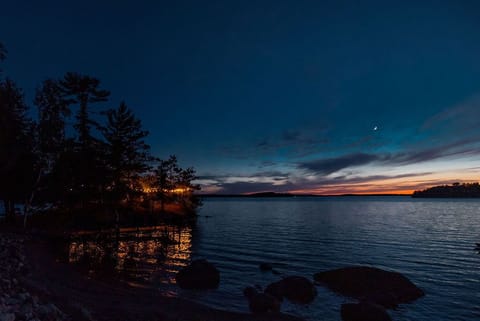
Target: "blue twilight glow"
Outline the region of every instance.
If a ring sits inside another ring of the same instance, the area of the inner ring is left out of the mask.
[[[154,153],[162,157],[177,153],[182,165],[195,165],[205,192],[240,193],[272,190],[321,193],[407,192],[435,184],[480,180],[480,4],[473,1],[186,1],[38,1],[5,1],[0,12],[0,41],[6,45],[10,55],[3,65],[4,72],[25,88],[28,101],[32,100],[35,87],[46,77],[60,77],[67,71],[77,71],[99,77],[104,87],[112,91],[112,100],[107,107],[116,106],[123,98],[142,120],[151,135],[149,140]]]

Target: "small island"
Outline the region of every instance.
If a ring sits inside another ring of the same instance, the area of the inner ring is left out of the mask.
[[[476,198],[480,197],[480,183],[461,183],[457,182],[450,185],[446,185],[436,186],[423,190],[419,191],[415,191],[412,195],[413,198]]]

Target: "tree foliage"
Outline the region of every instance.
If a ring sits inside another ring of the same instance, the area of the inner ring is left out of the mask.
[[[135,117],[133,113],[123,101],[117,109],[111,109],[106,112],[107,118],[106,124],[102,129],[102,133],[106,141],[106,155],[109,180],[109,187],[115,199],[127,198],[139,189],[139,177],[149,169],[148,163],[151,159],[149,152],[150,146],[143,140],[147,137],[148,132],[142,129],[141,121]]]
[[[11,217],[14,213],[14,205],[15,201],[24,201],[31,189],[35,169],[33,129],[33,121],[28,117],[27,110],[27,106],[24,101],[23,93],[12,80],[7,79],[4,81],[0,82],[0,195],[4,202],[6,215]]]
[[[4,61],[6,59],[7,55],[7,51],[4,45],[0,42],[0,62]],[[2,70],[1,68],[0,71],[0,75],[2,71]]]
[[[91,126],[97,126],[96,122],[90,118],[88,108],[89,104],[107,101],[110,94],[108,90],[99,89],[100,81],[96,78],[84,75],[78,73],[68,72],[59,83],[59,89],[63,94],[65,101],[69,104],[79,104],[79,109],[76,115],[76,122],[74,126],[78,133],[78,141],[82,149],[88,149],[94,139],[91,134]]]
[[[2,61],[6,59],[7,51],[5,47],[1,42],[0,45],[0,61]]]
[[[70,110],[68,106],[68,101],[65,100],[60,89],[57,81],[50,79],[43,81],[41,86],[37,88],[34,103],[38,109],[38,122],[39,150],[50,162],[54,161],[50,157],[58,156],[65,146],[66,117],[70,116]]]
[[[92,135],[92,126],[98,127],[97,121],[92,118],[89,111],[91,104],[107,101],[110,94],[107,90],[100,89],[100,81],[96,78],[78,73],[71,72],[67,72],[63,78],[58,83],[58,88],[65,103],[69,106],[78,105],[78,110],[75,116],[76,121],[73,126],[77,133],[77,138],[74,146],[74,153],[70,152],[67,165],[75,168],[74,174],[68,184],[72,193],[76,195],[81,201],[83,206],[85,203],[102,197],[103,189],[105,182],[105,164],[102,155],[104,147],[103,142]]]
[[[7,217],[13,217],[15,213],[15,203],[25,203],[25,210],[35,197],[36,205],[49,204],[55,208],[86,213],[86,205],[108,211],[109,205],[119,214],[120,203],[134,211],[134,203],[143,204],[147,199],[151,204],[157,199],[161,200],[162,208],[166,201],[192,208],[193,192],[199,188],[191,182],[196,179],[194,168],[181,169],[178,165],[177,157],[173,156],[166,160],[158,160],[158,165],[153,171],[151,165],[153,158],[146,140],[148,133],[130,108],[123,101],[117,108],[94,114],[91,108],[94,103],[107,102],[110,92],[101,88],[98,78],[68,71],[61,79],[48,79],[42,82],[36,91],[34,102],[38,112],[37,122],[33,121],[21,89],[10,79],[0,80],[0,200],[4,201]],[[0,62],[6,58],[6,48],[0,43]],[[71,114],[75,114],[73,126],[68,121]],[[147,181],[154,187],[145,189]]]
[[[177,200],[181,202],[184,207],[194,207],[198,204],[196,199],[193,194],[193,192],[199,190],[201,186],[191,183],[197,179],[194,168],[190,167],[185,169],[179,167],[177,158],[175,155],[171,155],[167,160],[158,160],[158,165],[155,172],[157,187],[157,194],[162,203],[162,212],[164,209],[164,203],[168,201]]]
[[[476,198],[480,197],[480,183],[461,183],[457,182],[450,185],[444,185],[431,187],[421,191],[415,191],[412,195],[412,197],[417,198]]]

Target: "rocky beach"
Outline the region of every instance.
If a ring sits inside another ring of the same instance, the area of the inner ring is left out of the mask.
[[[259,315],[224,311],[207,307],[202,305],[178,298],[167,297],[162,294],[161,290],[130,285],[117,280],[92,278],[73,266],[57,261],[51,250],[52,241],[43,235],[31,235],[15,232],[2,231],[0,235],[0,259],[2,263],[0,270],[1,293],[0,300],[0,321],[31,321],[44,320],[53,321],[76,320],[92,321],[133,320],[235,320],[241,321],[254,320],[301,320],[295,317],[279,313],[268,313]]]
[[[2,263],[0,266],[0,287],[1,291],[0,302],[0,320],[5,321],[23,320],[25,321],[52,320],[59,321],[70,320],[72,319],[59,309],[55,304],[31,291],[25,285],[23,281],[29,274],[30,269],[26,263],[25,248],[25,244],[30,239],[22,235],[11,233],[0,233],[0,260]]]

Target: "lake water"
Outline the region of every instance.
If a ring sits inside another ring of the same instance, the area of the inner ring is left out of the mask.
[[[474,249],[476,242],[480,242],[480,200],[440,200],[412,199],[408,197],[339,197],[333,198],[239,199],[207,199],[199,214],[210,218],[201,217],[192,244],[192,257],[204,257],[216,264],[221,272],[221,287],[207,295],[184,294],[217,307],[247,311],[246,301],[242,296],[242,290],[246,285],[257,284],[264,286],[280,277],[259,271],[258,264],[262,262],[271,262],[284,275],[293,274],[311,277],[315,272],[351,265],[370,265],[399,272],[405,275],[426,292],[426,296],[413,303],[403,305],[391,314],[394,320],[480,320],[480,256]],[[283,311],[303,316],[312,320],[340,320],[339,305],[350,300],[334,294],[319,286],[319,296],[308,306],[282,305]]]
[[[222,198],[205,200],[196,227],[183,229],[174,236],[179,241],[174,245],[162,246],[152,241],[120,244],[121,252],[117,255],[125,261],[130,252],[130,260],[142,263],[144,281],[163,283],[160,287],[169,289],[171,295],[180,296],[218,308],[246,312],[249,307],[241,292],[246,286],[258,284],[263,287],[282,276],[259,270],[258,263],[269,262],[283,275],[301,275],[311,279],[316,272],[352,265],[369,265],[402,273],[425,291],[426,296],[410,304],[401,305],[396,311],[389,311],[394,321],[458,320],[471,321],[480,319],[480,255],[475,250],[475,243],[480,242],[480,200],[440,200],[412,199],[408,197],[330,197],[325,198],[270,198],[258,199]],[[209,291],[192,291],[180,290],[174,284],[173,274],[193,258],[206,258],[217,266],[221,273],[220,289]],[[318,286],[318,295],[314,302],[306,306],[283,302],[282,311],[312,320],[340,320],[340,304],[353,300],[334,294],[326,288]],[[74,245],[74,253],[80,244]]]

